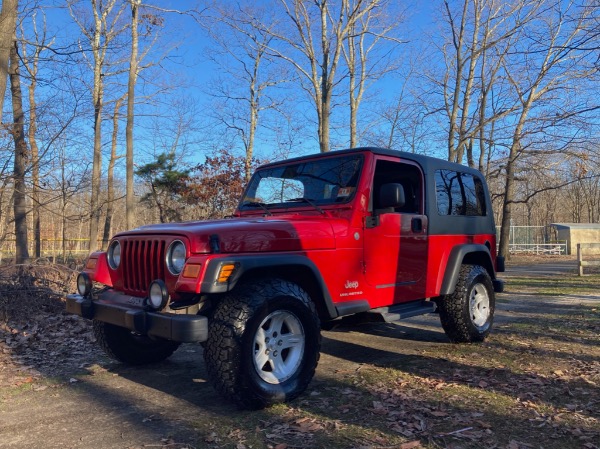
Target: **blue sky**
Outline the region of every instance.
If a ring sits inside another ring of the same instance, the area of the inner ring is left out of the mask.
[[[150,83],[164,77],[164,82],[175,82],[180,85],[163,97],[152,101],[164,106],[136,106],[137,117],[134,133],[136,141],[136,155],[138,163],[150,159],[168,145],[173,122],[168,120],[160,125],[148,117],[156,114],[157,108],[162,108],[161,113],[165,111],[167,102],[177,101],[186,106],[194,106],[197,110],[195,117],[196,132],[189,135],[189,149],[193,160],[202,161],[208,132],[215,129],[207,129],[206,118],[210,113],[215,100],[206,94],[207,87],[219,76],[219,70],[206,56],[206,49],[212,45],[202,28],[189,16],[173,13],[163,13],[165,21],[161,39],[157,44],[157,48],[168,49],[168,53],[153,70],[142,73],[138,85],[138,98],[153,89]],[[56,37],[56,45],[68,42],[73,44],[81,32],[71,17],[63,1],[50,0],[44,3],[49,32]],[[420,34],[431,25],[432,2],[418,2],[407,7],[407,15],[412,16],[402,26],[400,33],[403,38],[412,39]],[[390,74],[374,86],[372,92],[380,98],[379,102],[392,101],[397,95],[401,81],[398,75]],[[309,134],[295,143],[289,155],[294,156],[318,151],[318,142],[316,138],[316,124]],[[256,144],[258,157],[271,159],[273,152],[273,137],[264,127],[259,130]],[[298,96],[294,119],[299,123],[314,120],[314,109],[309,100]],[[190,9],[197,2],[184,0],[162,0],[154,3],[164,9]],[[334,148],[341,148],[345,146],[347,130],[340,131],[333,125],[332,138],[336,142]],[[345,98],[341,97],[336,100],[335,115],[348,106],[344,104]],[[91,80],[91,72],[80,66],[81,73],[75,75]],[[114,99],[116,93],[107,87],[106,99]],[[110,126],[106,125],[103,139],[107,141],[110,135]],[[269,117],[263,116],[263,125],[269,125]],[[82,126],[89,131],[89,123]],[[365,103],[364,108],[371,107]],[[168,114],[177,114],[172,111]]]

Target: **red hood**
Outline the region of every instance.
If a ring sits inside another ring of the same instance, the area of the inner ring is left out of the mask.
[[[210,253],[210,239],[212,235],[218,236],[221,253],[288,251],[323,249],[335,249],[335,240],[330,218],[310,216],[300,216],[296,215],[292,217],[236,218],[220,220],[162,224],[145,226],[126,232],[120,233],[116,236],[145,235],[167,235],[185,237],[190,243],[190,249],[192,253]]]

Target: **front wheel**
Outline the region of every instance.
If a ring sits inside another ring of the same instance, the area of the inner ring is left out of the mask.
[[[132,365],[139,365],[159,362],[171,356],[176,349],[180,346],[179,342],[156,338],[156,339],[134,333],[125,328],[96,320],[93,320],[93,328],[97,343],[101,346],[105,353],[110,357],[121,362]]]
[[[313,303],[307,293],[297,285],[280,279],[269,279],[259,282],[246,284],[220,301],[216,308],[209,327],[209,335],[204,354],[209,378],[217,390],[245,408],[257,409],[277,403],[292,400],[304,391],[312,379],[319,359],[321,339],[319,320]]]
[[[451,341],[459,343],[483,341],[490,331],[492,326],[495,306],[495,297],[491,279],[486,269],[478,265],[463,265],[460,270],[459,277],[454,293],[444,296],[439,303],[439,309],[442,326]]]

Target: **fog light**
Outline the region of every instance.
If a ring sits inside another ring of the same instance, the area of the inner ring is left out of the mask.
[[[153,309],[158,310],[162,310],[167,304],[169,299],[169,295],[165,283],[161,280],[155,280],[150,284],[148,296],[148,300],[149,304]]]
[[[92,289],[92,281],[89,275],[85,272],[81,272],[77,277],[77,290],[79,294],[83,296],[87,296],[91,293]]]

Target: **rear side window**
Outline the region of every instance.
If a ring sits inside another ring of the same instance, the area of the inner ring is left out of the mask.
[[[470,174],[458,172],[450,170],[436,170],[436,192],[438,212],[442,215],[465,216],[485,216],[487,212],[483,185],[482,181],[478,178]]]

